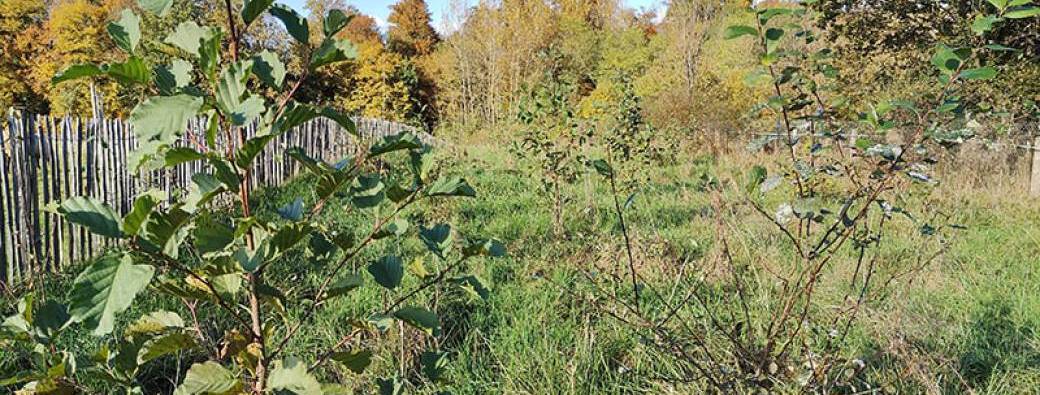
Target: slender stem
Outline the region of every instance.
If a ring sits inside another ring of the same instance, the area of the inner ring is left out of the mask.
[[[613,200],[621,229],[624,238],[628,261],[628,267],[635,299],[635,307],[637,312],[639,311],[640,301],[640,294],[634,260],[629,233],[627,229],[622,207],[618,198],[615,176],[612,170],[609,175],[609,179],[610,183]]]

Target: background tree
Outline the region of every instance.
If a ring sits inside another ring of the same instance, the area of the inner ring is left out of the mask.
[[[46,102],[41,92],[34,90],[29,80],[32,73],[31,68],[35,55],[43,51],[41,47],[45,44],[40,38],[42,31],[41,26],[46,19],[47,10],[43,1],[37,0],[6,0],[0,4],[0,37],[4,38],[0,42],[0,77],[0,108],[5,109],[14,106],[27,109],[34,112],[46,112]]]
[[[431,24],[431,16],[425,0],[402,0],[392,6],[388,19],[390,26],[388,30],[388,47],[393,51],[407,57],[426,56],[433,52],[435,45],[440,42],[440,38],[436,31]]]

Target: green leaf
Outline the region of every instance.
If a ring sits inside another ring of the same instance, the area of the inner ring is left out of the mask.
[[[761,166],[757,165],[752,168],[749,174],[747,182],[745,186],[746,192],[750,194],[757,190],[762,182],[764,182],[767,176],[767,170]]]
[[[600,175],[608,178],[613,176],[613,170],[609,163],[602,159],[597,159],[590,162],[590,164]]]
[[[130,114],[130,121],[133,126],[135,135],[142,144],[135,153],[143,156],[154,155],[162,148],[172,144],[186,129],[189,121],[197,115],[203,104],[203,98],[182,94],[172,96],[154,96],[137,105]],[[145,144],[152,141],[156,144]]]
[[[481,256],[498,257],[505,256],[506,253],[504,245],[497,239],[466,239],[464,242],[463,253],[463,257]]]
[[[108,237],[119,238],[123,236],[118,215],[111,207],[100,201],[90,197],[73,197],[62,202],[57,211],[65,217],[69,222],[83,226],[92,233]]]
[[[404,383],[399,377],[392,377],[390,378],[377,378],[376,381],[378,388],[379,395],[400,395],[404,393]]]
[[[357,176],[351,186],[352,195],[351,200],[355,207],[362,208],[371,208],[379,205],[385,197],[385,186],[378,174],[369,174]]]
[[[241,148],[235,153],[235,163],[239,168],[244,169],[250,168],[253,160],[263,152],[269,142],[278,137],[277,135],[266,135],[248,139]]]
[[[409,306],[400,309],[394,313],[395,317],[416,328],[430,335],[436,336],[440,334],[440,324],[438,316],[434,313],[424,308],[419,307]]]
[[[471,295],[482,300],[487,300],[490,294],[489,289],[484,285],[484,281],[476,275],[464,275],[462,276],[457,276],[449,279],[449,282],[453,283]]]
[[[179,329],[184,327],[184,321],[179,315],[173,312],[165,311],[154,311],[139,318],[129,325],[124,332],[125,336],[134,337],[144,335],[152,335],[165,332],[171,329]]]
[[[1005,9],[1008,5],[1008,0],[987,0],[988,4],[989,3],[998,9],[1001,10]]]
[[[115,63],[102,67],[107,75],[123,85],[142,84],[147,84],[151,82],[152,76],[151,71],[141,58],[132,55],[126,62],[120,63]]]
[[[289,358],[283,361],[281,360],[274,361],[272,365],[273,367],[267,381],[268,387],[277,394],[288,393],[299,395],[322,395],[321,385],[308,371],[307,365],[293,358]]]
[[[450,249],[453,243],[452,233],[450,225],[446,224],[439,224],[430,228],[420,227],[419,234],[420,238],[430,251],[443,259],[445,255]]]
[[[277,54],[265,50],[256,55],[253,59],[253,66],[252,71],[263,83],[276,90],[280,90],[287,72],[284,64],[280,59]],[[263,0],[254,0],[257,1],[265,1]]]
[[[222,72],[216,90],[216,102],[221,111],[230,117],[233,124],[241,126],[252,121],[265,111],[265,104],[262,98],[251,94],[247,99],[241,100],[247,94],[246,83],[253,67],[253,60],[244,60],[226,67]]]
[[[353,43],[346,39],[342,39],[326,38],[319,47],[313,54],[310,61],[309,67],[312,71],[323,66],[340,62],[356,59],[358,55],[357,48]]]
[[[173,2],[173,0],[138,0],[138,5],[143,9],[155,15],[161,16],[165,16]]]
[[[196,222],[193,235],[195,240],[195,245],[199,252],[203,254],[220,251],[224,249],[234,241],[234,229],[228,224],[214,218],[210,215],[203,215]]]
[[[134,201],[131,210],[123,217],[122,224],[123,233],[129,236],[136,236],[143,226],[148,218],[161,201],[167,197],[165,193],[156,189],[151,189],[138,195]]]
[[[56,335],[60,330],[64,328],[71,318],[68,312],[67,307],[52,300],[47,302],[39,308],[32,320],[32,325],[35,330],[38,337],[49,339]]]
[[[338,352],[334,353],[329,357],[333,360],[342,364],[347,368],[357,374],[361,374],[371,363],[372,352],[369,350],[350,350],[352,351]]]
[[[190,63],[181,59],[174,59],[170,66],[161,65],[154,68],[153,72],[156,85],[162,95],[173,95],[177,93],[179,89],[187,87],[191,84],[193,79],[192,72],[193,67]]]
[[[402,218],[395,218],[394,220],[384,224],[382,226],[378,231],[373,234],[373,239],[377,240],[392,236],[401,236],[405,234],[409,226],[408,221]]]
[[[358,136],[356,125],[354,121],[348,115],[341,113],[334,109],[329,107],[324,107],[321,111],[321,116],[332,120],[349,133],[353,135]]]
[[[367,266],[367,271],[371,274],[377,283],[388,289],[394,289],[400,285],[403,277],[403,266],[400,258],[396,256],[386,256],[374,262]]]
[[[69,299],[70,301],[69,312],[74,322],[82,322],[98,336],[104,335],[112,332],[116,314],[126,310],[132,303],[137,294],[145,288],[151,280],[154,273],[154,267],[147,265],[135,265],[128,254],[121,257],[109,256],[101,258],[86,268],[74,281]]]
[[[157,336],[146,341],[141,347],[138,353],[137,360],[137,364],[143,364],[163,356],[174,354],[180,351],[195,347],[195,336],[181,331]]]
[[[418,149],[423,147],[422,143],[413,133],[401,133],[394,135],[386,136],[381,139],[370,147],[369,152],[370,156],[376,156],[395,151],[409,149]]]
[[[770,28],[765,32],[765,36],[767,51],[767,53],[773,53],[776,49],[779,44],[779,40],[782,38],[785,33],[784,30],[777,28]]]
[[[1007,18],[1012,19],[1021,19],[1034,17],[1040,14],[1040,7],[1032,6],[1028,6],[1024,7],[1019,7],[1008,11],[1003,15]]]
[[[283,218],[289,220],[294,221],[298,221],[303,218],[304,209],[303,200],[301,197],[297,197],[293,202],[281,207],[277,209],[278,214]]]
[[[236,374],[225,368],[218,363],[213,361],[209,361],[204,363],[197,363],[192,365],[185,376],[184,380],[177,389],[178,394],[192,395],[199,394],[229,394],[233,393],[241,388],[241,384]]]
[[[348,15],[339,9],[333,9],[328,11],[323,21],[323,32],[326,38],[330,38],[332,37],[341,30],[348,25],[355,15],[353,14]]]
[[[245,0],[241,13],[242,19],[245,25],[249,25],[272,5],[273,0]]]
[[[325,299],[341,296],[346,294],[353,290],[362,286],[364,282],[362,276],[355,274],[350,274],[339,280],[338,280],[331,285],[326,292]]]
[[[305,18],[289,7],[283,4],[277,3],[270,7],[269,13],[280,20],[285,26],[288,32],[295,40],[304,45],[308,45],[309,35],[308,24]]]
[[[194,161],[205,159],[205,156],[194,149],[189,147],[175,147],[168,150],[164,153],[164,165],[167,167],[173,167],[182,164]]]
[[[424,351],[420,356],[420,363],[423,373],[430,381],[435,383],[440,381],[445,371],[446,371],[449,360],[448,358],[449,354],[445,352],[431,351]]]
[[[80,78],[100,75],[105,73],[99,66],[92,64],[75,64],[57,73],[51,80],[51,84],[57,84],[61,82],[78,79]]]
[[[970,50],[953,48],[941,44],[937,47],[936,51],[931,60],[932,64],[946,74],[951,75],[960,68],[962,64],[970,54]]]
[[[991,15],[977,15],[974,19],[971,28],[973,32],[977,35],[982,35],[991,30],[996,22],[1000,22],[1001,18]]]
[[[431,184],[426,191],[427,196],[453,196],[476,197],[476,192],[462,177],[452,177],[439,179]]]
[[[289,102],[282,114],[277,120],[275,128],[278,133],[286,132],[315,118],[320,114],[311,105],[294,102]]]
[[[966,80],[988,80],[996,77],[998,73],[996,69],[992,67],[983,67],[981,68],[975,68],[962,71],[959,75],[962,78]]]
[[[141,37],[140,26],[140,18],[129,9],[124,9],[119,20],[111,22],[107,25],[107,31],[117,46],[128,53],[134,53]]]
[[[205,173],[197,173],[192,176],[192,182],[187,195],[182,202],[183,204],[181,208],[188,213],[193,213],[200,207],[204,206],[215,197],[221,193],[229,189],[223,181],[216,176]]]
[[[196,57],[201,57],[200,50],[203,41],[206,41],[214,37],[216,33],[213,29],[206,27],[202,27],[192,21],[180,23],[172,34],[165,39],[165,42],[173,45]]]
[[[743,25],[735,25],[727,27],[723,35],[724,39],[728,40],[738,38],[747,35],[755,36],[759,33],[754,27]]]

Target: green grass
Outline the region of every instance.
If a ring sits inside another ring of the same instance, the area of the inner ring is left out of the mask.
[[[362,345],[376,347],[375,363],[361,376],[336,368],[322,371],[322,379],[373,392],[372,379],[402,370],[414,385],[420,383],[415,354],[434,345],[453,353],[444,384],[418,386],[417,392],[444,390],[457,394],[508,393],[568,394],[663,393],[696,393],[697,386],[670,382],[680,367],[645,344],[632,330],[571,294],[591,295],[581,272],[595,265],[611,267],[624,252],[606,185],[596,178],[580,181],[567,190],[566,232],[553,235],[549,201],[540,194],[538,182],[513,165],[506,154],[493,148],[471,147],[444,171],[465,175],[479,192],[478,198],[425,205],[404,215],[413,223],[451,222],[464,234],[498,237],[507,243],[509,258],[475,260],[468,268],[488,282],[492,291],[487,301],[475,300],[448,288],[422,294],[414,303],[433,305],[441,316],[445,334],[435,341],[406,330],[408,348],[400,350],[401,332],[393,329],[380,337],[360,340]],[[980,393],[1031,393],[1040,387],[1040,268],[1040,210],[1020,195],[1001,196],[987,189],[962,189],[914,197],[909,204],[937,208],[952,215],[952,220],[968,227],[951,235],[949,251],[914,277],[899,281],[885,298],[868,308],[851,333],[846,354],[866,362],[865,381],[893,392],[920,392],[934,387],[944,392],[963,392],[967,385]],[[642,270],[656,283],[668,280],[652,274],[669,273],[682,264],[699,265],[715,252],[714,213],[700,177],[707,171],[727,178],[736,165],[727,157],[718,161],[700,160],[652,169],[649,183],[638,189],[628,217]],[[387,301],[388,296],[370,281],[366,287],[325,307],[289,346],[287,354],[308,359],[350,330],[349,320],[362,319]],[[739,206],[725,217],[736,256],[745,262],[784,262],[792,257],[781,236],[748,208]],[[297,252],[267,274],[290,294],[322,280],[304,268],[325,266]],[[174,375],[205,355],[188,354],[155,362],[142,377],[147,393],[169,391]],[[260,215],[274,218],[274,209],[308,193],[303,182],[265,191],[256,195]],[[382,241],[357,260],[359,266],[385,253],[424,256],[428,265],[437,264],[413,236],[402,241]],[[345,201],[330,202],[324,219],[346,229],[367,229],[368,217],[347,211]],[[180,302],[147,294],[122,319],[126,320],[160,308],[186,313]],[[72,329],[58,343],[84,357],[95,351],[102,341]],[[883,256],[893,258],[915,243],[913,226],[903,223]],[[53,297],[64,295],[73,275],[63,273],[48,280],[44,291]],[[12,372],[18,362],[8,349],[0,352],[0,372]],[[200,318],[214,330],[228,319],[204,314]],[[756,301],[764,306],[772,303],[764,281]],[[284,319],[293,323],[304,312],[302,307],[289,310]],[[837,289],[821,290],[823,300],[841,297]],[[406,276],[405,289],[418,283],[414,276]],[[14,309],[10,298],[5,313]],[[839,261],[833,271],[845,270]],[[92,380],[86,384],[105,388]]]

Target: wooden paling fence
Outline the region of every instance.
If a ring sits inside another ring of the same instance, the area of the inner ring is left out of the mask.
[[[91,258],[115,243],[110,239],[94,236],[81,228],[72,226],[44,207],[72,196],[91,196],[107,203],[122,215],[128,212],[135,196],[150,188],[165,190],[169,195],[190,185],[191,176],[203,170],[202,162],[189,162],[171,169],[136,175],[128,167],[128,157],[138,145],[129,123],[119,119],[83,119],[11,112],[0,132],[0,256],[5,262],[0,268],[0,286],[6,286],[27,278],[35,272],[56,271],[73,262]],[[312,156],[333,162],[355,152],[373,139],[409,131],[430,144],[433,137],[403,124],[368,118],[355,118],[361,141],[340,128],[336,123],[324,118],[318,118],[276,138],[256,160],[252,180],[252,187],[280,185],[299,171],[299,165],[284,153],[287,148],[301,147]],[[191,121],[179,144],[195,147],[188,142],[204,141],[205,119]],[[247,138],[255,133],[255,127],[246,127]]]

